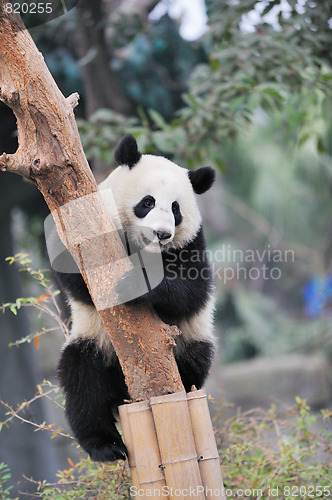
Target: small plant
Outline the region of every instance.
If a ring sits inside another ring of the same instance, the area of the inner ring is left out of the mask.
[[[36,482],[37,490],[34,496],[46,500],[69,500],[74,499],[81,500],[85,499],[94,500],[112,500],[110,499],[124,500],[130,498],[130,488],[131,484],[128,467],[124,462],[113,464],[102,464],[93,462],[89,459],[82,459],[75,464],[72,460],[67,459],[70,467],[58,472],[57,477],[59,478],[57,483],[47,483],[46,481]]]
[[[313,414],[305,401],[296,396],[296,405],[285,412],[280,412],[274,404],[268,410],[253,409],[243,413],[239,411],[236,416],[226,419],[224,415],[225,407],[217,412],[216,436],[219,447],[225,488],[227,497],[240,489],[246,499],[295,498],[307,499],[318,498],[332,498],[332,434],[327,429],[327,424],[332,414],[327,410],[322,410],[320,414]]]
[[[11,479],[11,475],[10,470],[6,464],[2,462],[0,464],[0,500],[13,500],[15,499],[10,499],[9,495],[11,490],[13,489],[13,486],[6,486],[6,483]]]

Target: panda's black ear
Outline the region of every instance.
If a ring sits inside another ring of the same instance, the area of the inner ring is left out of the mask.
[[[138,163],[142,155],[138,150],[138,146],[136,140],[131,134],[126,134],[121,140],[117,146],[115,150],[114,156],[116,161],[118,165],[127,165],[130,169]]]
[[[188,175],[194,191],[197,194],[202,194],[209,190],[213,183],[215,179],[216,175],[215,171],[212,167],[206,166],[208,167],[202,167],[195,171],[188,171]]]

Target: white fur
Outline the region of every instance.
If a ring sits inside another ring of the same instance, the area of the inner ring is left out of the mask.
[[[154,238],[153,231],[164,230],[172,235],[165,245],[164,250],[173,247],[180,248],[195,237],[201,224],[201,218],[195,194],[188,176],[188,170],[179,166],[163,157],[151,155],[142,155],[140,161],[131,169],[126,166],[118,166],[99,186],[100,191],[110,190],[113,196],[107,191],[110,194],[102,197],[112,217],[121,222],[124,227],[137,237],[138,243],[142,242],[142,236],[146,236],[152,242]],[[135,216],[133,209],[142,198],[147,195],[152,195],[156,201],[155,207],[143,220]],[[181,212],[183,218],[181,224],[175,227],[174,217],[172,211],[172,204],[175,200],[179,203]],[[153,243],[149,249],[153,252]]]
[[[86,305],[79,301],[74,300],[70,298],[69,303],[71,308],[72,318],[72,325],[71,330],[64,347],[67,345],[80,338],[87,339],[85,340],[91,339],[95,340],[98,346],[105,354],[108,359],[110,359],[114,352],[113,346],[103,325],[99,314],[93,305]]]
[[[182,340],[186,342],[195,341],[208,341],[215,345],[216,341],[213,332],[213,318],[215,303],[213,295],[202,309],[188,320],[179,321],[178,326],[182,333],[182,334],[177,341],[177,350],[181,351],[183,344]]]

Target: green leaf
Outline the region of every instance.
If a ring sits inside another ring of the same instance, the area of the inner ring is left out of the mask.
[[[164,129],[167,125],[164,119],[161,114],[156,111],[150,108],[148,112],[151,117],[155,123],[160,129]]]
[[[17,315],[16,304],[12,303],[11,305],[10,303],[10,311],[15,315]]]
[[[326,149],[323,138],[321,137],[317,137],[316,146],[317,147],[317,151],[321,154],[322,154],[326,153]]]

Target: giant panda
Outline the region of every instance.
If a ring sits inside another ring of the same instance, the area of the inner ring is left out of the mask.
[[[126,135],[120,142],[115,151],[115,160],[118,165],[99,187],[101,193],[111,189],[120,220],[115,223],[121,224],[127,237],[139,245],[148,245],[148,251],[154,252],[156,248],[160,248],[164,271],[164,276],[159,284],[142,295],[131,300],[130,304],[149,303],[164,322],[180,327],[181,335],[177,338],[174,353],[182,381],[187,392],[195,385],[198,389],[202,386],[209,371],[215,347],[212,326],[214,296],[210,265],[206,258],[202,221],[197,202],[197,196],[207,191],[215,180],[215,170],[210,167],[202,167],[195,171],[190,171],[177,165],[164,157],[140,153],[134,136]],[[93,460],[106,462],[126,458],[127,451],[115,424],[117,407],[130,398],[119,362],[81,275],[76,273],[55,272],[56,278],[70,305],[72,318],[70,335],[62,350],[58,366],[58,377],[66,399],[66,415],[74,435],[81,446]],[[130,281],[130,273],[118,281],[117,290],[120,295]],[[107,208],[107,198],[103,197]]]

